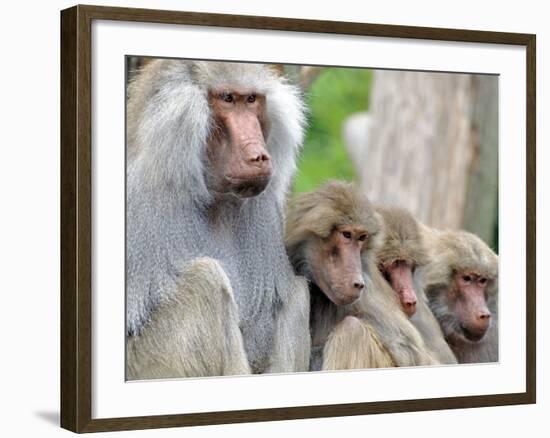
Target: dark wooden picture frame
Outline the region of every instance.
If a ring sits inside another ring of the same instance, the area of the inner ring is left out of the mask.
[[[76,6],[61,12],[61,426],[75,432],[90,432],[200,425],[342,416],[536,403],[536,243],[536,158],[535,145],[536,35],[526,34],[448,29],[265,17],[87,6]],[[159,23],[302,32],[484,43],[525,46],[526,50],[526,176],[526,227],[526,392],[518,393],[343,404],[137,417],[92,419],[92,253],[92,189],[91,120],[92,20],[106,20]]]

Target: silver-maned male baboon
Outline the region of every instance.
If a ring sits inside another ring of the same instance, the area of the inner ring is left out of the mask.
[[[127,108],[127,373],[128,379],[298,371],[307,369],[310,349],[308,328],[309,308],[307,287],[304,280],[296,277],[288,261],[283,243],[283,201],[295,168],[297,150],[302,141],[304,119],[302,103],[296,90],[267,65],[169,60],[157,60],[148,63],[129,85]]]
[[[352,185],[339,182],[329,182],[314,192],[303,194],[292,200],[289,206],[285,231],[285,242],[290,259],[297,273],[306,277],[310,282],[311,303],[310,322],[312,341],[312,369],[342,369],[433,364],[437,362],[430,354],[420,335],[402,311],[399,302],[379,272],[376,261],[376,252],[383,235],[379,216],[368,200]]]
[[[414,278],[415,270],[421,268],[427,264],[429,259],[427,250],[419,224],[407,210],[397,207],[387,207],[377,206],[377,211],[382,217],[385,233],[383,242],[377,252],[377,263],[381,272],[393,291],[398,297],[404,312],[409,316],[410,320],[419,331],[423,338],[425,343],[435,357],[443,364],[453,364],[458,362],[445,339],[438,322],[429,307],[427,299],[423,289]]]
[[[479,237],[464,231],[439,231],[423,226],[423,230],[430,253],[430,262],[419,270],[418,277],[427,295],[430,307],[439,322],[444,335],[460,363],[498,362],[498,257]]]

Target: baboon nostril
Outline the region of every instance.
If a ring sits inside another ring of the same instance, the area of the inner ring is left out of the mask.
[[[250,158],[250,162],[254,162],[257,163],[269,161],[270,159],[269,155],[261,153],[260,154],[254,155]]]
[[[492,316],[491,315],[490,313],[482,313],[479,315],[479,319],[483,320],[488,319]]]
[[[403,309],[406,314],[410,317],[414,315],[416,312],[416,302],[407,302],[406,304],[405,302]]]
[[[360,290],[362,290],[365,286],[366,285],[362,282],[355,282],[354,285],[354,287]]]

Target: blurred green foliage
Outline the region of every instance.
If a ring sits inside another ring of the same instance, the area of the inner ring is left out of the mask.
[[[354,112],[367,111],[372,78],[372,71],[366,69],[350,68],[325,68],[314,81],[306,95],[306,103],[309,109],[309,121],[305,143],[299,160],[297,173],[293,192],[298,193],[313,190],[328,179],[340,179],[350,181],[354,180],[355,174],[354,169],[345,147],[342,135],[343,121]]]

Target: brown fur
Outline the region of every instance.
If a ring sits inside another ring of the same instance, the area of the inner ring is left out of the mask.
[[[285,230],[285,243],[290,253],[294,253],[296,246],[303,245],[305,236],[312,235],[325,240],[337,225],[346,225],[361,224],[368,230],[371,237],[371,248],[379,246],[382,242],[380,219],[367,198],[362,196],[355,186],[343,182],[334,181],[326,183],[315,191],[297,197],[290,201],[287,214]]]
[[[429,352],[420,335],[401,310],[399,303],[377,268],[376,252],[384,240],[380,217],[368,200],[353,185],[340,182],[329,182],[314,192],[300,195],[289,204],[285,236],[285,242],[290,259],[297,273],[312,281],[311,252],[315,242],[321,239],[328,239],[334,229],[342,225],[362,225],[369,236],[361,256],[366,287],[359,299],[351,305],[335,306],[315,284],[310,284],[311,300],[310,322],[312,341],[312,369],[343,369],[388,366],[408,366],[433,364],[438,363]]]
[[[337,324],[331,332],[327,340],[323,353],[324,361],[322,365],[322,370],[355,369],[380,368],[396,367],[396,366],[388,351],[382,344],[376,333],[375,329],[364,319],[353,316],[346,316],[341,322]]]
[[[421,266],[427,263],[428,259],[428,255],[424,245],[423,238],[417,222],[407,210],[396,207],[389,207],[377,206],[376,209],[383,219],[385,235],[384,241],[382,246],[377,253],[377,261],[385,265],[390,264],[396,260],[404,260],[409,261],[415,266]]]
[[[422,231],[428,243],[430,250],[430,262],[422,269],[419,275],[433,312],[438,319],[448,342],[460,363],[493,362],[498,361],[498,257],[479,237],[464,231],[440,231],[426,227],[422,227]],[[452,279],[455,272],[474,271],[487,278],[489,282],[486,290],[487,304],[492,314],[491,326],[483,339],[476,343],[469,342],[454,335],[458,322],[449,305],[447,294],[451,285]]]
[[[428,252],[423,234],[417,221],[407,210],[396,207],[387,207],[377,206],[377,210],[383,219],[385,235],[384,243],[377,253],[377,261],[379,265],[387,266],[397,260],[404,260],[415,268],[420,269],[428,263],[429,259]],[[417,299],[416,313],[409,319],[421,334],[427,346],[435,357],[443,364],[456,364],[456,358],[445,340],[438,322],[429,307],[427,298],[422,287],[415,281],[415,288]]]

